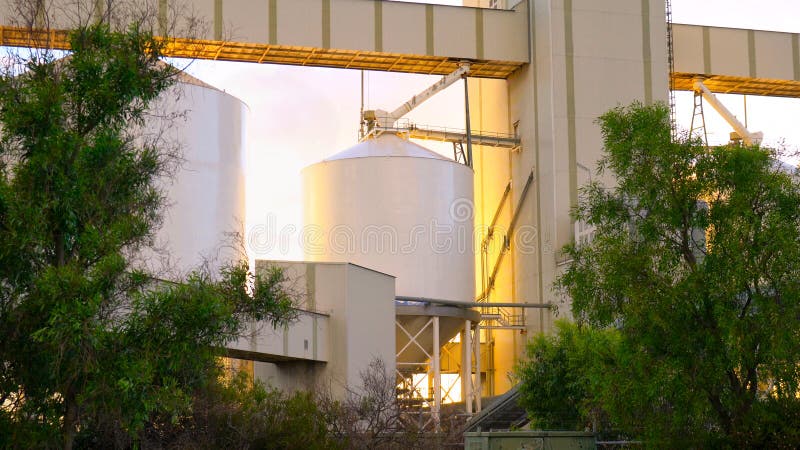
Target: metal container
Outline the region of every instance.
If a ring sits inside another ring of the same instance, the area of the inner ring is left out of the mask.
[[[597,448],[594,434],[589,432],[561,431],[499,431],[495,432],[476,432],[464,433],[465,450],[486,450],[519,449],[564,450],[585,450]]]
[[[166,140],[179,144],[182,161],[173,178],[160,180],[166,196],[162,227],[156,233],[154,249],[143,253],[144,264],[163,278],[175,278],[206,264],[213,275],[222,264],[245,257],[232,235],[243,232],[245,216],[245,156],[244,125],[246,106],[242,101],[184,73],[172,91],[162,97],[154,106],[160,117],[166,116],[167,120],[155,118],[148,122],[149,132],[157,133],[165,125]],[[168,119],[173,115],[183,116],[176,119]]]
[[[302,170],[304,197],[304,254],[307,261],[349,262],[392,275],[396,277],[396,295],[468,302],[474,299],[473,209],[473,170],[394,134],[381,134]]]

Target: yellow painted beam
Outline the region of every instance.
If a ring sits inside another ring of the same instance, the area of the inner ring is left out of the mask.
[[[177,38],[170,38],[165,48],[165,55],[173,57],[247,62],[358,69],[442,75],[450,73],[458,68],[459,59],[439,56],[435,56],[306,47]],[[69,50],[68,32],[63,30],[42,31],[15,27],[0,27],[0,45],[18,47],[33,47]],[[519,62],[479,60],[473,60],[471,64],[471,76],[486,78],[506,78],[523,64]]]
[[[674,38],[674,72],[672,78],[676,90],[692,90],[692,78],[703,77],[703,82],[712,92],[787,97],[800,97],[800,39],[798,34],[790,33],[681,24],[675,24],[673,28]]]
[[[676,73],[671,74],[675,90],[693,91],[692,80],[697,77],[702,77],[705,85],[714,93],[723,93],[768,96],[800,98],[800,81],[742,77],[719,75],[709,75],[694,73]]]

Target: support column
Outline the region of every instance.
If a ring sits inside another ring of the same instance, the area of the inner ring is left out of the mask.
[[[460,355],[461,359],[460,364],[460,386],[461,398],[466,402],[466,394],[467,390],[466,383],[466,372],[465,370],[467,357],[466,346],[466,341],[469,337],[469,335],[465,334],[465,330],[463,328],[459,333],[461,345],[460,350]]]
[[[473,394],[472,393],[472,345],[471,320],[466,320],[464,329],[462,343],[463,347],[462,352],[464,356],[462,370],[462,383],[463,389],[461,394],[466,406],[466,413],[471,415],[473,411],[472,398]]]
[[[475,382],[473,386],[475,402],[475,412],[478,413],[481,411],[481,398],[482,394],[481,379],[481,357],[480,353],[481,349],[480,334],[480,327],[479,323],[476,323],[474,329],[474,339],[475,365]]]
[[[465,94],[465,107],[466,125],[467,151],[466,159],[468,167],[473,167],[472,141],[471,132],[471,124],[469,102],[468,77],[465,74],[463,77],[464,82]]]
[[[433,320],[433,358],[432,356],[434,395],[434,404],[432,410],[432,415],[434,420],[436,432],[440,431],[441,387],[441,378],[440,355],[440,336],[439,317],[434,315]]]

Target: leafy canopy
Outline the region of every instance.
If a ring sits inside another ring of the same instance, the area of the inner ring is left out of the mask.
[[[550,430],[603,431],[611,427],[599,401],[599,396],[592,393],[605,382],[602,376],[602,362],[614,357],[619,337],[616,330],[582,327],[563,319],[555,321],[555,334],[538,334],[529,341],[526,350],[526,358],[515,367],[515,378],[520,381],[519,388],[521,396],[520,403],[528,411],[532,428]]]
[[[605,150],[598,172],[612,175],[616,185],[593,182],[584,187],[574,217],[595,227],[593,241],[564,249],[573,262],[556,286],[572,299],[573,313],[579,322],[598,328],[614,327],[621,333],[617,355],[602,366],[607,389],[594,391],[616,424],[635,430],[658,444],[755,446],[798,443],[797,421],[800,372],[800,185],[796,176],[781,169],[775,151],[757,147],[728,146],[709,148],[690,138],[671,139],[668,107],[662,104],[647,107],[637,103],[612,109],[599,119]]]
[[[8,70],[0,79],[0,293],[0,446],[40,447],[55,446],[72,447],[76,432],[110,424],[135,435],[154,413],[176,418],[188,411],[192,392],[218,377],[217,359],[224,344],[236,337],[248,320],[264,320],[278,323],[291,316],[292,301],[280,287],[284,275],[276,269],[262,278],[248,273],[246,263],[230,265],[217,276],[200,271],[177,283],[154,282],[152,276],[131,265],[131,258],[149,245],[160,222],[164,198],[159,181],[168,176],[180,155],[164,143],[143,134],[148,107],[174,84],[178,72],[160,61],[162,42],[136,28],[116,33],[101,24],[75,30],[70,37],[72,52],[59,61],[50,53],[33,53],[24,62],[24,72]]]

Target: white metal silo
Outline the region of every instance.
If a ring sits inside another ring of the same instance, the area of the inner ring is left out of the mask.
[[[147,266],[167,277],[184,274],[206,263],[214,274],[221,264],[242,257],[240,250],[232,242],[231,233],[242,233],[245,217],[245,158],[244,123],[246,115],[246,106],[241,100],[183,73],[177,85],[164,95],[154,107],[159,117],[167,117],[167,121],[157,118],[149,121],[150,132],[159,132],[158,127],[166,126],[166,140],[180,144],[182,161],[173,178],[162,181],[166,196],[163,223],[155,238],[155,251],[149,251],[144,254]],[[182,116],[174,120],[168,118],[174,115]]]
[[[400,296],[469,302],[474,298],[474,261],[472,240],[473,170],[394,134],[385,133],[376,138],[366,140],[303,170],[305,236],[304,250],[305,260],[349,262],[392,275],[396,277],[396,294]]]

